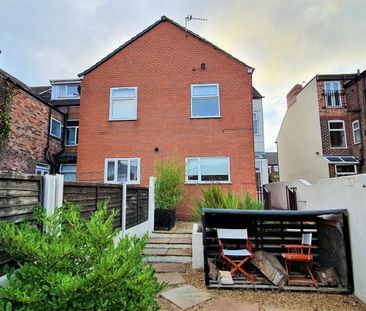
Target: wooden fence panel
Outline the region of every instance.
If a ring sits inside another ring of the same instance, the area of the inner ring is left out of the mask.
[[[130,228],[144,222],[148,220],[148,202],[149,188],[143,188],[127,187],[127,195],[126,202],[127,206],[126,211],[126,229]]]
[[[42,192],[42,176],[13,173],[0,173],[0,221],[4,220],[15,223],[20,223],[26,221],[33,221],[33,208],[37,203],[41,202]],[[2,273],[2,269],[5,264],[11,264],[12,259],[3,249],[0,244],[0,276]]]

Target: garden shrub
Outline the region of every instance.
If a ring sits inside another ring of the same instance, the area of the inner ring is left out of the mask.
[[[184,194],[183,186],[185,173],[184,169],[184,165],[180,163],[174,159],[164,161],[157,161],[155,165],[156,170],[155,193],[155,198],[156,208],[159,209],[174,210],[183,198]]]
[[[128,310],[158,310],[156,296],[163,288],[155,276],[152,268],[142,261],[142,253],[144,249],[146,238],[124,237],[114,244],[114,239],[118,233],[113,227],[113,219],[116,212],[108,212],[107,203],[97,205],[99,206],[89,219],[81,219],[79,206],[67,202],[64,208],[57,209],[54,215],[47,217],[42,206],[37,206],[35,210],[35,219],[40,228],[47,228],[43,233],[36,226],[26,223],[19,225],[4,222],[0,223],[0,243],[5,245],[7,252],[16,257],[20,265],[19,269],[8,274],[9,284],[6,288],[0,287],[0,310]]]
[[[252,198],[249,192],[244,198],[240,193],[235,194],[229,189],[226,194],[218,185],[213,185],[208,187],[201,187],[202,198],[193,198],[193,211],[195,215],[201,217],[203,208],[227,209],[254,210],[263,210],[263,203]]]

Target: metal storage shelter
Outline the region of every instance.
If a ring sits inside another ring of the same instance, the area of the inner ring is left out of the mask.
[[[209,279],[209,271],[208,258],[217,259],[219,255],[216,228],[248,229],[249,239],[257,245],[254,251],[263,250],[275,255],[283,263],[280,255],[282,251],[280,244],[296,244],[301,242],[301,236],[303,232],[313,232],[314,261],[322,267],[331,266],[335,268],[341,282],[338,286],[330,286],[320,283],[318,289],[311,286],[299,286],[295,285],[285,286],[285,290],[316,291],[335,293],[353,293],[353,278],[348,221],[348,213],[346,209],[334,210],[293,211],[285,210],[234,210],[212,209],[203,209],[202,220],[204,255],[204,265],[205,283],[208,288],[250,288],[273,289],[278,287],[262,278],[257,282],[251,282],[244,278],[234,278],[234,285],[222,285],[215,281]],[[254,272],[259,275],[259,271],[254,268]]]

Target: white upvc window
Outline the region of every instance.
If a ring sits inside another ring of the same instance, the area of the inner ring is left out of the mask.
[[[185,182],[194,184],[197,183],[230,183],[230,161],[229,157],[190,157],[186,159],[186,164],[185,169],[186,175]]]
[[[352,123],[353,136],[354,144],[357,144],[361,143],[361,138],[360,121],[358,120],[356,120],[352,122]]]
[[[104,179],[105,183],[117,183],[136,184],[140,184],[140,158],[109,158],[105,160],[105,170]]]
[[[40,175],[46,175],[50,173],[50,165],[45,163],[38,162],[37,161],[36,166],[35,174]]]
[[[79,88],[79,84],[61,84],[53,86],[56,88],[56,98],[54,99],[62,99],[79,98],[80,96],[78,88]]]
[[[191,118],[211,118],[220,117],[220,107],[219,88],[219,84],[191,84]]]
[[[253,129],[254,135],[259,135],[259,127],[258,116],[258,112],[254,111],[253,114]]]
[[[353,175],[357,174],[357,170],[356,165],[335,165],[336,173],[337,176],[352,175]]]
[[[50,131],[50,135],[57,138],[61,138],[62,134],[62,123],[59,121],[53,118],[51,118]]]
[[[328,125],[330,136],[330,147],[335,149],[336,148],[347,148],[346,139],[345,124],[343,120],[330,120],[332,121],[328,121]]]
[[[64,175],[64,180],[67,181],[76,181],[76,171],[77,167],[76,164],[61,164],[59,170],[60,174]]]
[[[324,82],[325,99],[326,103],[326,107],[333,108],[341,108],[342,106],[341,90],[341,86],[339,81],[330,81],[328,82]]]
[[[109,120],[137,120],[137,87],[115,87],[110,89],[110,103],[109,116]]]
[[[78,145],[78,136],[79,126],[67,126],[66,129],[66,146],[74,146]]]

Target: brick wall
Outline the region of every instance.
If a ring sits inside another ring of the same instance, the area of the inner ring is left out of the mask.
[[[18,89],[17,93],[14,97],[11,106],[11,135],[9,141],[0,147],[0,171],[30,173],[35,174],[36,162],[50,163],[48,160],[55,161],[54,155],[62,149],[61,140],[50,137],[48,147],[49,114],[51,109],[51,116],[59,121],[63,122],[63,118],[62,114],[52,109],[20,89]],[[2,84],[0,82],[0,89]]]
[[[141,186],[148,186],[148,176],[154,176],[154,160],[176,154],[184,164],[185,157],[198,156],[230,156],[232,187],[234,191],[248,191],[255,195],[254,147],[252,123],[252,97],[251,93],[252,81],[244,66],[191,35],[186,38],[185,32],[168,22],[164,21],[85,76],[81,86],[80,127],[78,153],[78,180],[103,182],[104,174],[104,159],[116,157],[141,157]],[[191,119],[190,103],[191,83],[220,83],[220,106],[222,118],[214,119]],[[138,119],[134,121],[108,121],[110,88],[120,86],[138,86]],[[179,218],[190,218],[189,204],[192,194],[198,193],[197,186],[187,185],[188,194],[178,210]],[[206,70],[199,69],[201,62],[206,64]],[[154,147],[159,147],[159,152],[154,151]]]

